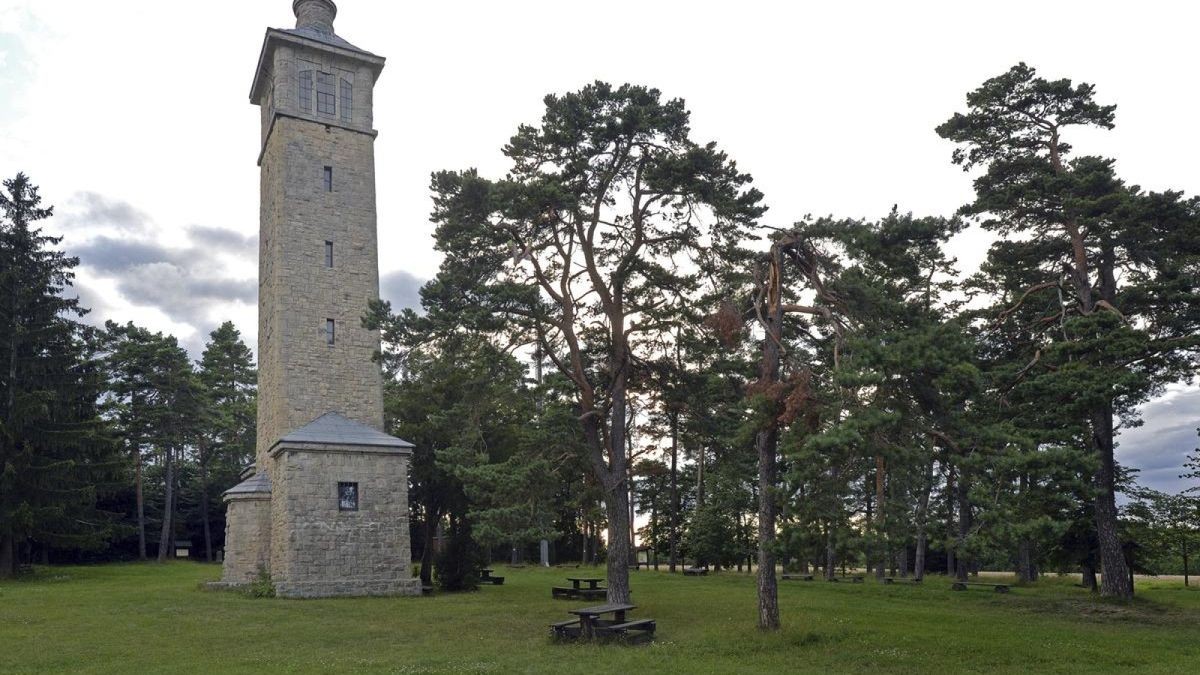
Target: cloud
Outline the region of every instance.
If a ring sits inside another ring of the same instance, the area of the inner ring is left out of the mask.
[[[421,309],[419,289],[424,285],[425,281],[405,271],[392,271],[382,275],[380,282],[380,295],[382,299],[391,303],[394,312],[404,308],[417,310]]]
[[[109,198],[93,192],[77,192],[68,201],[65,208],[55,220],[55,225],[67,232],[90,232],[100,230],[109,230],[124,234],[145,234],[150,230],[151,220],[148,215],[124,201]]]
[[[217,227],[193,225],[186,229],[190,239],[203,247],[220,250],[253,258],[257,253],[258,237],[254,235],[244,235],[238,231]]]
[[[116,272],[128,270],[140,266],[163,263],[180,264],[187,260],[186,251],[173,250],[152,242],[116,239],[106,236],[99,236],[86,243],[73,249],[72,253],[80,258],[81,264],[95,269],[100,272]]]
[[[86,286],[77,289],[85,306],[93,308],[92,321],[102,321],[100,314],[114,305],[109,300],[123,301],[129,306],[156,310],[173,322],[190,326],[197,344],[188,347],[202,346],[203,337],[216,319],[225,320],[234,310],[234,304],[255,306],[257,297],[257,280],[245,276],[257,254],[257,238],[228,228],[195,225],[185,228],[186,242],[180,245],[167,245],[156,237],[164,229],[156,225],[144,212],[128,203],[91,192],[77,193],[69,202],[65,216],[56,219],[56,223],[73,234],[66,244],[69,253],[78,257],[85,276],[106,287],[111,298]],[[233,269],[241,266],[240,274]]]
[[[1200,425],[1200,389],[1190,387],[1169,394],[1142,407],[1142,426],[1122,431],[1118,438],[1117,459],[1127,466],[1139,469],[1138,482],[1164,492],[1175,493],[1192,486],[1180,478],[1186,456],[1200,445],[1197,430]]]
[[[126,299],[136,305],[155,307],[174,320],[189,324],[198,329],[210,323],[209,316],[220,304],[233,302],[254,303],[257,296],[257,283],[253,280],[198,278],[187,268],[165,262],[157,262],[128,268],[118,279],[117,288]]]

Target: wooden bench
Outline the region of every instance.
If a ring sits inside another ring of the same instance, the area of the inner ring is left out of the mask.
[[[847,580],[853,583],[864,583],[864,576],[853,576],[835,577],[837,576],[827,579],[827,581],[832,582],[838,582],[842,580]]]
[[[494,585],[503,585],[505,577],[492,576],[493,569],[484,569],[480,571],[480,583],[491,583]]]
[[[576,639],[580,637],[581,633],[581,627],[579,618],[550,624],[551,636],[558,639]]]
[[[1011,587],[1007,584],[994,584],[978,582],[963,582],[955,581],[952,586],[952,590],[959,591],[967,591],[969,586],[991,587],[996,593],[1008,593]]]
[[[596,599],[605,599],[607,596],[607,588],[585,588],[583,589],[578,589],[576,592],[577,598],[593,600]]]
[[[707,568],[688,567],[683,569],[683,574],[686,576],[706,576],[708,572]]]
[[[882,581],[884,584],[903,583],[909,583],[916,584],[921,583],[922,579],[916,579],[889,577],[884,577]]]
[[[651,618],[610,625],[597,625],[594,629],[596,637],[622,637],[632,641],[653,639],[656,628],[656,622]]]
[[[780,577],[784,580],[793,580],[812,581],[814,580],[814,576],[810,574],[784,574]]]
[[[569,587],[552,587],[552,599],[573,599],[577,596],[575,594],[577,589]]]

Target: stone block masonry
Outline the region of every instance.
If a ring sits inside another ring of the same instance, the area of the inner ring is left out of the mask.
[[[280,597],[420,594],[419,581],[412,578],[406,474],[412,445],[383,433],[383,382],[379,364],[373,358],[380,346],[379,333],[365,329],[360,321],[379,288],[373,114],[373,91],[385,59],[360,49],[334,34],[335,5],[329,0],[295,0],[296,29],[268,29],[255,76],[250,100],[261,108],[260,185],[259,362],[258,423],[255,475],[227,492],[227,536],[223,585],[247,583],[267,567]],[[339,508],[339,482],[355,485],[357,508]]]
[[[266,572],[270,571],[272,508],[270,492],[241,495],[230,495],[227,500],[225,542],[238,542],[239,546],[227,547],[223,563],[222,580],[235,584],[250,583],[258,577],[260,570]]]
[[[283,435],[331,410],[378,429],[383,425],[382,375],[373,357],[380,345],[378,333],[362,327],[361,319],[370,301],[378,298],[378,282],[373,135],[286,117],[278,119],[262,159],[263,191],[273,196],[263,200],[261,245],[264,259],[260,265],[260,406],[258,448],[260,466],[270,465],[266,450]],[[328,344],[325,333],[328,319],[335,320],[334,344]],[[325,242],[333,243],[333,268],[325,265]],[[323,174],[325,167],[332,168],[332,191],[326,191]]]
[[[344,595],[419,595],[419,580],[411,577],[409,521],[407,490],[408,454],[350,446],[328,446],[318,450],[298,449],[280,445],[274,450],[273,483],[277,486],[272,497],[272,568],[277,594],[282,597],[320,597]],[[336,486],[344,482],[358,484],[358,510],[341,510]]]

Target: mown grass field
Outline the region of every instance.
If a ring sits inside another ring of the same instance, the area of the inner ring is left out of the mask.
[[[266,672],[499,673],[524,672],[654,673],[857,672],[1045,672],[1060,673],[1125,672],[1200,673],[1200,589],[1185,590],[1179,582],[1139,583],[1139,598],[1131,604],[1106,603],[1073,586],[1074,578],[1052,579],[1002,595],[983,590],[953,593],[944,577],[930,577],[924,586],[781,581],[780,599],[785,630],[771,636],[757,633],[753,578],[731,572],[700,579],[644,570],[633,574],[635,616],[658,619],[658,640],[646,646],[554,644],[547,638],[547,623],[569,618],[565,611],[581,603],[550,599],[550,586],[563,584],[567,569],[497,569],[507,583],[473,593],[430,597],[309,600],[254,599],[237,593],[202,590],[201,583],[219,577],[218,566],[181,562],[39,569],[32,579],[0,583],[0,672]]]

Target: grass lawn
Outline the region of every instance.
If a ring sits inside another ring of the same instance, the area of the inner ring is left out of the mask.
[[[1131,672],[1200,673],[1200,589],[1185,590],[1179,582],[1140,582],[1138,599],[1130,605],[1101,602],[1073,584],[1075,578],[1049,579],[1005,595],[983,590],[953,593],[944,577],[930,577],[924,586],[781,581],[780,598],[784,630],[769,636],[756,632],[754,578],[729,572],[703,578],[648,571],[633,572],[634,617],[658,620],[658,640],[645,646],[552,644],[546,624],[569,618],[565,611],[582,603],[550,599],[550,586],[564,584],[568,570],[495,568],[508,581],[473,593],[430,597],[309,600],[253,599],[237,593],[202,590],[201,583],[219,577],[219,566],[182,563],[39,568],[32,579],[0,583],[0,672],[246,672],[259,671],[423,673],[432,672],[744,673],[763,672]]]

